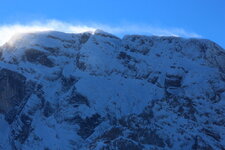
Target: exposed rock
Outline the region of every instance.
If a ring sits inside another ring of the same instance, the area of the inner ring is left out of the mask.
[[[166,89],[168,87],[180,87],[181,85],[182,80],[182,76],[175,75],[171,75],[167,74],[165,80],[165,85]]]
[[[91,33],[83,33],[82,35],[81,33],[81,37],[80,40],[81,44],[85,44],[87,42],[91,35]]]
[[[77,79],[73,77],[69,77],[68,79],[68,77],[64,77],[62,76],[61,80],[62,82],[63,90],[69,90],[71,87],[72,86],[77,82]]]
[[[79,124],[80,128],[81,129],[79,129],[77,134],[81,136],[84,139],[88,138],[94,131],[95,127],[96,127],[101,123],[101,119],[102,120],[100,115],[98,114],[94,114],[93,116],[89,117],[88,117],[85,119],[83,119],[79,117],[77,119],[77,123]]]
[[[84,63],[81,59],[81,57],[84,57],[82,55],[78,54],[76,57],[76,65],[78,69],[79,67],[79,69],[84,71],[87,67],[85,63],[85,61]]]
[[[45,104],[43,112],[45,117],[48,117],[52,115],[55,111],[50,102],[47,101]]]
[[[25,51],[25,57],[27,61],[29,61],[33,63],[40,63],[42,65],[49,67],[53,67],[54,65],[54,63],[48,58],[47,54],[38,50],[34,49],[29,49]]]
[[[131,61],[131,56],[130,56],[124,52],[120,52],[117,58],[120,59],[125,59],[129,61],[130,59]]]
[[[15,107],[19,107],[19,106],[25,97],[26,95],[26,77],[16,72],[6,69],[1,69],[0,72],[0,108],[0,112],[4,113],[8,113],[10,111]]]
[[[54,48],[54,47],[43,47],[44,49],[54,54],[54,53],[57,53],[59,51],[59,48],[56,47]],[[32,58],[30,58],[31,60]],[[35,49],[34,49],[35,52]],[[35,55],[35,54],[32,54]],[[36,53],[37,53],[37,52]],[[29,56],[28,57],[29,57]],[[32,56],[31,56],[32,57]],[[38,56],[37,57],[38,57]]]
[[[89,103],[88,99],[86,99],[88,98],[84,96],[79,93],[75,92],[74,92],[72,96],[71,94],[71,96],[68,101],[69,101],[69,104],[71,104],[75,107],[77,107],[82,104],[89,106],[90,106]]]
[[[98,30],[95,31],[95,35],[97,35],[105,37],[114,38],[115,39],[119,39],[119,38],[111,34],[98,29]]]

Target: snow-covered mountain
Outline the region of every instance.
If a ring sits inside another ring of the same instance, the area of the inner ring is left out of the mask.
[[[199,150],[225,150],[225,50],[210,40],[198,39],[187,39],[176,37],[167,37],[128,35],[121,39],[113,35],[98,30],[94,33],[69,34],[58,32],[42,32],[17,35],[0,48],[0,150],[7,150],[139,150],[165,150],[169,149],[176,150],[188,150],[192,149]]]

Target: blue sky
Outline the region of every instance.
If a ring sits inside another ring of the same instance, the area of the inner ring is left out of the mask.
[[[132,33],[164,35],[175,35],[189,37],[195,37],[206,38],[215,41],[225,49],[225,0],[2,0],[0,7],[0,30],[2,26],[25,25],[27,26],[36,24],[35,22],[43,27],[50,22],[54,21],[61,24],[64,27],[63,32],[68,25],[78,26],[76,25],[98,28],[102,28],[107,31],[120,36],[124,34],[132,34]],[[58,26],[56,29],[61,30]]]

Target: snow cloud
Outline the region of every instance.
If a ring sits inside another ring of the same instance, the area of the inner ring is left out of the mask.
[[[149,35],[168,36],[172,36],[191,37],[195,37],[197,38],[202,37],[198,34],[186,31],[184,29],[178,28],[165,28],[155,27],[147,25],[139,25],[129,24],[117,26],[112,26],[94,23],[90,24],[75,24],[54,20],[50,20],[48,21],[41,22],[39,21],[35,21],[28,24],[16,24],[4,25],[0,25],[0,45],[2,45],[8,41],[9,41],[12,36],[16,34],[33,32],[44,31],[54,30],[69,33],[79,33],[83,32],[88,31],[94,32],[96,29],[100,29],[118,36],[121,37],[126,34],[144,34]]]

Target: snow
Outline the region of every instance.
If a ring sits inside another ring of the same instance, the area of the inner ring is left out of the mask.
[[[115,75],[107,79],[103,77],[93,77],[91,76],[85,79],[80,79],[76,85],[77,91],[82,94],[87,96],[91,103],[91,107],[97,111],[99,113],[103,115],[105,114],[106,108],[111,114],[115,114],[118,117],[134,113],[140,113],[148,103],[150,99],[159,98],[160,98],[163,93],[163,91],[159,92],[160,93],[155,93],[156,89],[152,88],[153,87],[149,85],[151,84],[146,84],[145,82],[133,79],[125,79],[120,77],[120,76]]]

